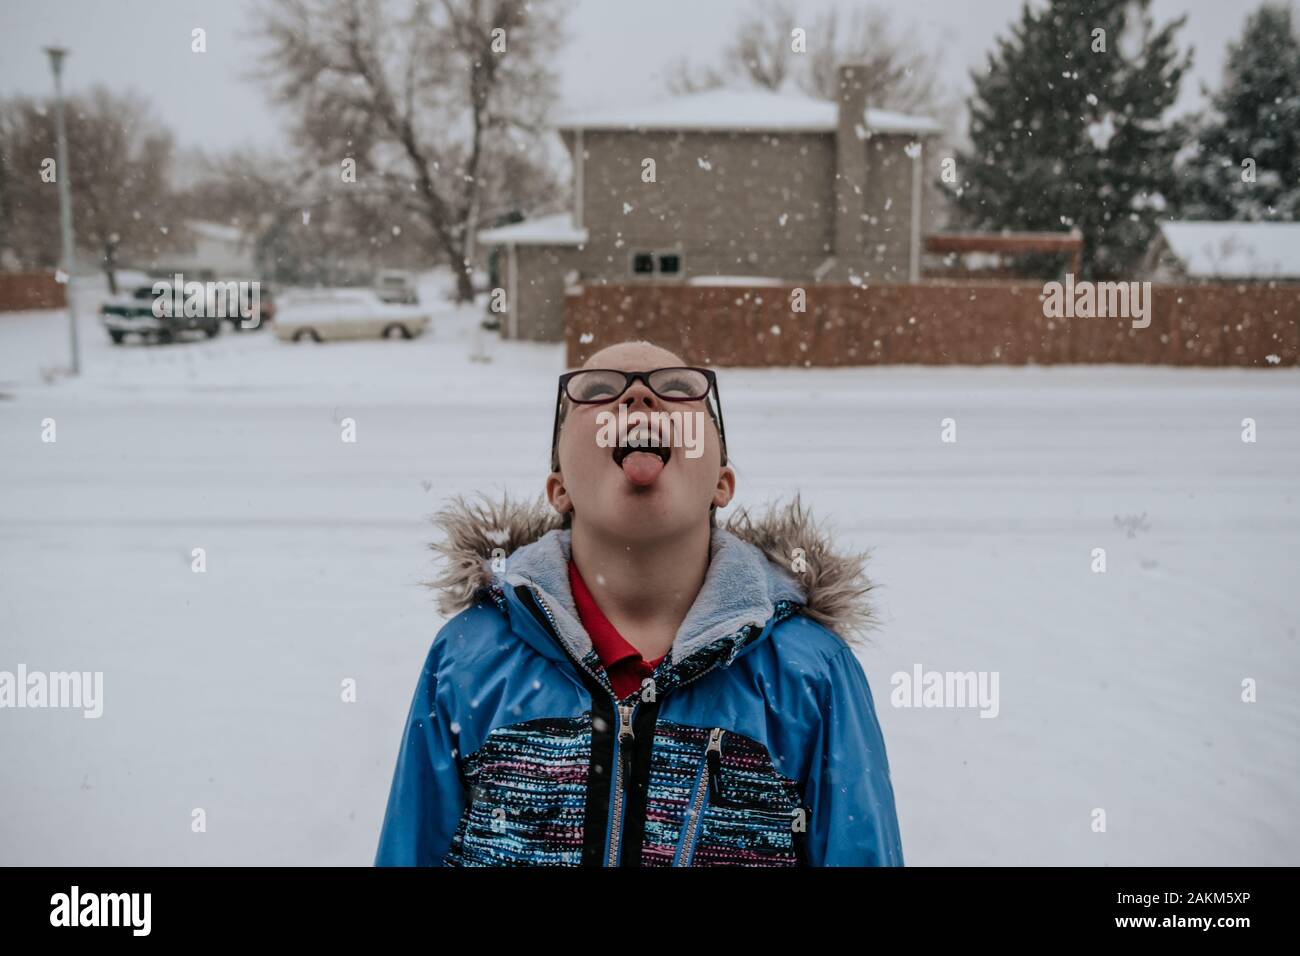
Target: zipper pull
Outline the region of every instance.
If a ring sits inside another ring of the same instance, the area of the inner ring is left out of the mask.
[[[632,744],[635,740],[632,722],[634,706],[630,705],[619,704],[620,729],[619,734],[620,756],[624,771],[627,771],[631,757]]]
[[[706,759],[711,799],[715,799],[721,796],[721,742],[724,731],[720,728],[713,728],[710,733],[710,737],[706,751]]]

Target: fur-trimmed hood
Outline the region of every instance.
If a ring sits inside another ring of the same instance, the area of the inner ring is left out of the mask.
[[[682,627],[706,625],[701,641],[713,637],[739,615],[784,598],[801,605],[805,614],[849,643],[863,639],[876,622],[870,596],[873,586],[865,572],[866,552],[836,551],[827,530],[814,520],[797,495],[790,502],[770,504],[759,513],[741,507],[713,531],[708,600],[735,604],[733,608],[710,608],[711,616],[694,607]],[[433,517],[441,536],[430,545],[443,562],[442,573],[428,585],[439,592],[439,609],[449,617],[471,606],[489,586],[523,581],[543,587],[557,601],[561,630],[574,634],[573,643],[589,645],[576,621],[566,581],[569,533],[544,497],[524,501],[504,495],[499,500],[454,498]]]

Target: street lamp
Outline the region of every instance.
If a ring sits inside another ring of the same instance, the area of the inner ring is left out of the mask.
[[[80,371],[79,346],[74,297],[73,276],[75,266],[70,189],[61,77],[63,60],[69,51],[64,48],[50,46],[44,49],[49,56],[55,84],[55,104],[57,139],[57,175],[60,209],[60,221],[62,237],[63,269],[66,276],[66,300],[69,322],[71,350],[71,373],[77,375]]]

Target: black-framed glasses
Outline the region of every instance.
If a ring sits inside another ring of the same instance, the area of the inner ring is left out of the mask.
[[[581,369],[559,375],[553,431],[551,462],[554,471],[558,465],[557,448],[564,399],[579,405],[606,404],[619,401],[635,381],[642,381],[649,390],[662,400],[673,402],[706,400],[712,391],[717,410],[706,401],[706,407],[719,432],[722,464],[726,463],[726,443],[716,373],[710,369],[682,366],[640,371],[629,371],[610,369]]]

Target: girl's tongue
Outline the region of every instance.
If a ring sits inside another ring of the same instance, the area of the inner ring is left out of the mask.
[[[634,484],[640,486],[647,486],[651,484],[657,479],[665,464],[661,458],[655,453],[635,451],[626,456],[622,464],[622,469],[629,480]]]

